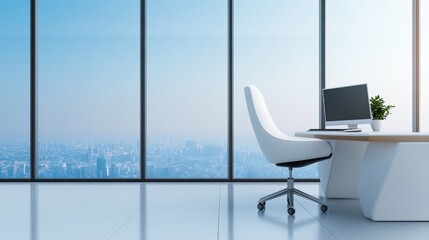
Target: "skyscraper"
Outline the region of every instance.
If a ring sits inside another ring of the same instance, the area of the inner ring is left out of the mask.
[[[111,178],[115,178],[119,176],[118,172],[118,168],[117,168],[115,163],[111,163],[110,166],[109,173],[109,177]]]
[[[106,159],[103,157],[98,157],[97,160],[97,178],[106,178],[107,176],[107,170]]]

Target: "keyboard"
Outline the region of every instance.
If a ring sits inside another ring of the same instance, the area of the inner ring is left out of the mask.
[[[341,132],[360,132],[363,130],[359,128],[354,129],[350,129],[346,128],[344,129],[310,129],[307,131],[322,131],[322,132],[324,131],[329,132],[331,131],[336,132],[340,131]]]
[[[343,129],[310,129],[307,131],[345,131],[349,129],[345,128]]]

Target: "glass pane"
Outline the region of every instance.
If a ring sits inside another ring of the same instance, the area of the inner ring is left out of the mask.
[[[29,147],[30,131],[30,23],[30,0],[2,0],[0,3],[0,116],[0,178],[30,178],[30,151]]]
[[[319,83],[318,73],[319,67],[319,18],[319,1],[315,0],[294,1],[290,0],[236,0],[234,8],[234,27],[235,31],[234,46],[235,81],[234,86],[234,131],[235,135],[234,148],[234,177],[239,178],[282,178],[287,176],[287,169],[277,167],[266,160],[257,143],[250,121],[244,95],[244,87],[250,84],[257,86],[263,94],[271,114],[278,127],[286,134],[293,136],[295,132],[318,127],[319,107],[318,109]],[[295,178],[318,178],[317,165],[313,164],[307,167],[294,170]]]
[[[420,58],[420,78],[421,80],[420,93],[421,109],[420,107],[421,121],[420,125],[422,130],[420,131],[429,132],[429,78],[429,0],[421,0],[420,3],[420,49],[421,53]]]
[[[392,109],[392,113],[383,124],[381,131],[412,131],[412,1],[368,0],[357,1],[351,0],[332,0],[327,2],[326,29],[326,86],[329,88],[364,83],[368,83],[369,96],[380,95],[389,104],[397,106]],[[370,124],[361,124],[360,128],[371,131]]]
[[[146,173],[148,178],[227,178],[227,37],[227,0],[147,0],[147,142],[147,160]]]
[[[39,57],[39,83],[38,87],[39,133],[38,178],[140,178],[140,151],[139,147],[140,119],[140,42],[139,32],[140,28],[140,0],[123,1],[115,0],[38,0],[39,31],[38,45]]]

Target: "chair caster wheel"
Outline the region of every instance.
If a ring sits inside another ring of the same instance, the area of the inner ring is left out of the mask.
[[[259,211],[260,209],[260,211],[263,210],[265,207],[265,202],[261,203],[258,203],[257,207]]]
[[[328,210],[328,206],[324,205],[321,206],[321,211],[324,212],[326,212]]]
[[[295,209],[293,208],[288,208],[288,210],[287,210],[289,215],[293,215],[295,213]]]

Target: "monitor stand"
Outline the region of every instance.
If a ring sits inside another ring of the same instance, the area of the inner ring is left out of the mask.
[[[360,132],[363,130],[359,128],[358,129],[358,124],[348,124],[347,127],[348,125],[348,129],[344,131],[347,132]]]

